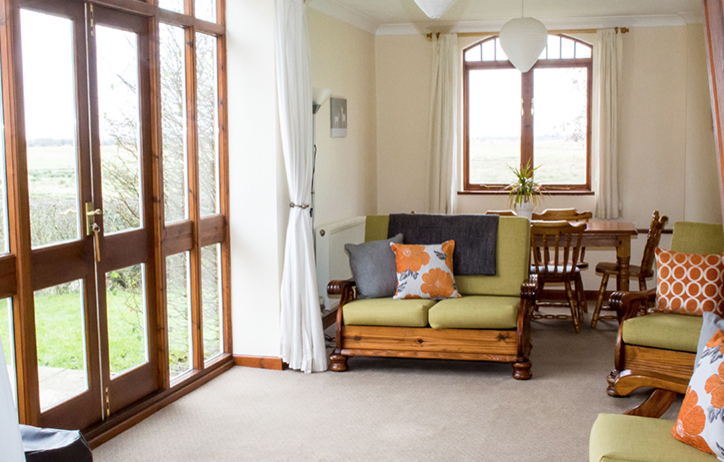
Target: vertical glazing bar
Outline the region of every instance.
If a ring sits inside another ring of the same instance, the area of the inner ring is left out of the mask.
[[[192,222],[194,245],[190,252],[190,292],[192,327],[193,363],[194,369],[200,370],[204,368],[203,346],[201,276],[200,227],[199,173],[198,136],[197,111],[195,32],[194,28],[185,28],[186,44],[186,71],[187,107],[188,184],[189,217]],[[191,1],[187,0],[187,6]]]

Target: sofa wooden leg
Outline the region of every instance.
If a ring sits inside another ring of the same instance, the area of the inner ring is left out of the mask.
[[[607,394],[612,397],[622,397],[615,389],[615,383],[618,376],[620,372],[614,368],[607,378]]]
[[[527,360],[518,362],[512,364],[514,370],[513,374],[513,378],[519,380],[528,380],[532,378],[531,367],[531,362]]]
[[[673,391],[661,389],[655,389],[651,396],[638,406],[624,413],[624,414],[629,415],[657,418],[661,417],[666,412],[677,397],[677,393]]]
[[[331,362],[330,366],[330,370],[337,372],[343,372],[348,369],[347,362],[347,356],[341,355],[337,350],[330,355],[330,360]]]

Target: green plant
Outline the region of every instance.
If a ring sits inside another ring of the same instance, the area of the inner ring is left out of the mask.
[[[509,184],[507,188],[510,188],[509,203],[512,206],[517,206],[528,202],[532,202],[534,206],[537,206],[538,199],[541,195],[541,189],[539,184],[535,182],[534,173],[540,166],[532,168],[529,160],[526,166],[518,168],[509,167],[515,176],[515,181]]]

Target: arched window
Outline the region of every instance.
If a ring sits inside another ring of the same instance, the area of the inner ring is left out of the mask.
[[[548,191],[565,190],[585,192],[591,190],[590,157],[592,67],[592,47],[585,42],[561,35],[549,35],[547,45],[533,68],[524,75],[511,64],[501,47],[497,36],[488,38],[465,49],[463,62],[464,88],[464,158],[463,186],[465,191],[501,191],[514,179],[510,168],[530,166],[537,168],[535,178]]]

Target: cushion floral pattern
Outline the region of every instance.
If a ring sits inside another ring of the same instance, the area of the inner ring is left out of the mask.
[[[456,298],[460,297],[456,287],[452,270],[452,257],[455,245],[454,240],[450,240],[438,245],[419,245],[389,244],[395,254],[397,273],[397,288],[394,298],[399,299],[417,298],[428,299]]]
[[[724,462],[724,356],[721,349],[724,344],[724,332],[718,331],[710,339],[690,381],[676,424],[672,429],[672,433],[675,438],[700,450],[714,455]]]
[[[724,278],[724,262],[721,255],[711,255],[689,254],[665,250],[656,248],[657,271],[658,275],[656,309],[664,311],[673,311],[678,313],[701,316],[705,312],[714,312],[721,316],[724,312],[724,296],[722,285]]]

